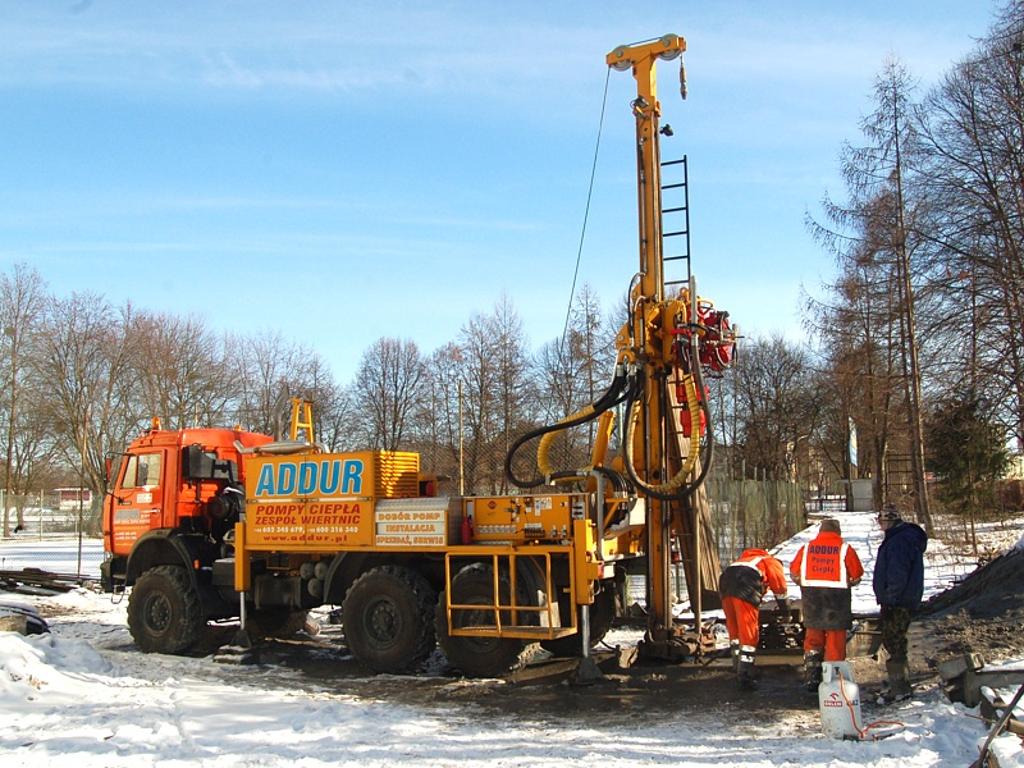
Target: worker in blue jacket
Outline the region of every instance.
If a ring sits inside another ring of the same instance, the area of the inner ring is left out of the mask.
[[[902,520],[894,504],[886,504],[878,516],[879,527],[884,531],[884,539],[877,553],[873,577],[873,587],[876,600],[880,607],[880,631],[883,645],[888,655],[887,664],[888,689],[881,694],[885,700],[896,701],[908,698],[912,691],[908,679],[907,634],[912,614],[921,602],[924,583],[924,570],[923,555],[926,549],[928,536],[920,526]]]

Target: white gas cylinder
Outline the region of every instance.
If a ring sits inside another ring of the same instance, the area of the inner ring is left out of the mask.
[[[861,739],[862,728],[861,709],[858,686],[854,681],[849,663],[845,661],[825,661],[822,666],[822,681],[818,687],[820,713],[823,731],[827,737],[844,739]]]

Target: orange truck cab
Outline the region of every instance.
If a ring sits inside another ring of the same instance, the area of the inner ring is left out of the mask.
[[[188,578],[193,592],[201,597],[201,607],[206,619],[238,612],[233,593],[220,595],[212,585],[213,563],[230,555],[230,533],[244,508],[243,463],[238,449],[269,444],[273,439],[268,435],[221,428],[162,430],[155,426],[133,441],[123,454],[112,479],[112,490],[105,496],[102,523],[106,559],[101,567],[101,582],[106,591],[119,592],[136,583],[142,575],[156,571],[165,575],[173,568],[171,579]],[[150,605],[152,614],[172,611],[173,605]]]

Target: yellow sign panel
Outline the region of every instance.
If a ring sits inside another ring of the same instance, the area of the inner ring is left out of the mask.
[[[373,505],[374,473],[373,453],[351,454],[296,454],[280,456],[248,456],[243,460],[246,483],[246,532],[249,545],[257,548],[316,549],[370,545],[373,533],[372,511]]]

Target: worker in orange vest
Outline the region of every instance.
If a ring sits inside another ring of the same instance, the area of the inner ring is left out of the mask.
[[[749,690],[756,688],[753,672],[760,631],[759,608],[766,590],[770,589],[776,597],[777,606],[786,608],[787,588],[782,564],[763,549],[750,548],[743,551],[738,559],[726,568],[719,580],[719,588],[730,641],[730,649],[734,667],[740,687]]]
[[[831,518],[821,521],[818,535],[798,551],[790,566],[790,574],[801,589],[802,599],[801,603],[805,630],[804,651],[805,684],[808,690],[816,691],[822,675],[822,661],[840,661],[846,659],[846,635],[852,624],[851,588],[859,583],[864,573],[862,564],[855,550],[842,540],[840,522]]]

